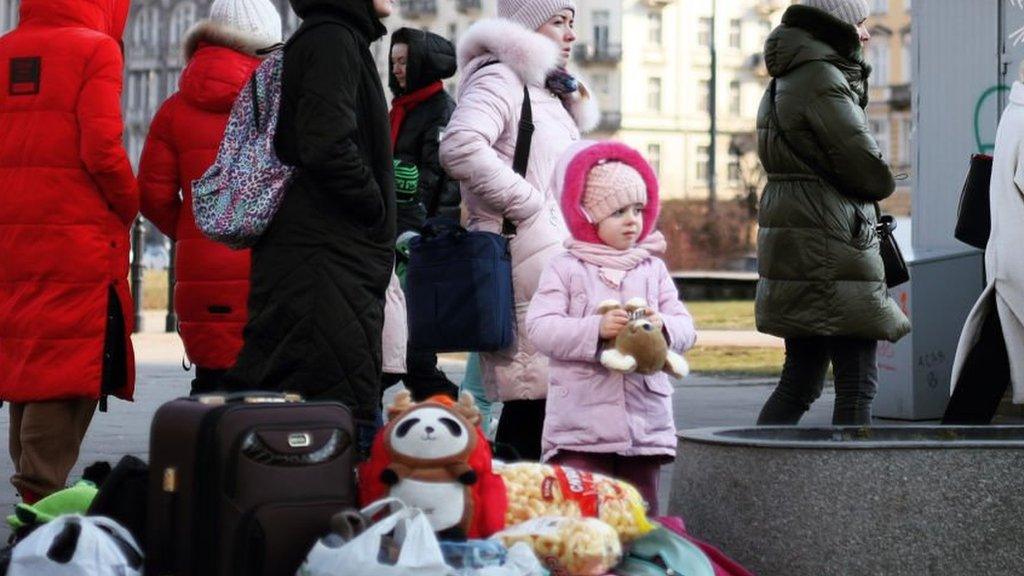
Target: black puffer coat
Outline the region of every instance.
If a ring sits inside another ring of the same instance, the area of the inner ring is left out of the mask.
[[[459,182],[446,177],[438,156],[441,136],[455,108],[455,101],[446,91],[442,90],[408,112],[401,126],[394,152],[397,159],[417,166],[419,171],[419,203],[398,206],[399,233],[409,230],[420,230],[429,210],[436,202],[438,208],[437,215],[459,219],[461,198]],[[404,43],[409,46],[406,72],[407,90],[400,89],[392,70],[389,75],[389,83],[393,96],[398,97],[451,77],[457,70],[455,49],[450,41],[433,33],[403,27],[392,35],[391,44]]]
[[[372,418],[377,409],[382,368],[382,338],[384,297],[393,267],[395,228],[395,203],[386,99],[368,46],[386,32],[372,11],[371,0],[291,0],[292,7],[304,22],[285,48],[281,106],[275,147],[281,160],[298,168],[278,212],[262,240],[253,248],[249,320],[244,332],[245,343],[236,364],[227,377],[230,387],[296,391],[309,398],[338,400],[352,408],[358,418]]]
[[[772,118],[771,91],[766,92],[758,113],[759,156],[768,176],[759,211],[758,265],[760,278],[756,299],[756,323],[760,331],[782,337],[837,336],[896,341],[910,331],[910,321],[888,294],[877,233],[875,203],[893,194],[895,180],[870,133],[864,108],[867,104],[869,67],[864,62],[856,28],[820,10],[796,4],[786,10],[781,24],[766,41],[765,59],[769,73],[777,83],[776,112],[784,134]]]

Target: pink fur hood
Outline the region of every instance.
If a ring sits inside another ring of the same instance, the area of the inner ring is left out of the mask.
[[[553,41],[512,21],[498,18],[480,20],[470,27],[459,42],[457,52],[459,69],[466,79],[483,65],[496,60],[509,67],[523,82],[532,86],[543,87],[548,74],[556,68],[559,56],[558,47]],[[600,111],[596,100],[580,77],[580,91],[563,102],[582,132],[588,132],[596,127],[600,120]]]
[[[659,183],[656,176],[647,161],[634,149],[620,142],[581,140],[568,148],[559,160],[553,175],[553,188],[561,191],[561,207],[565,221],[573,237],[578,240],[596,244],[602,244],[597,235],[596,223],[591,223],[581,206],[588,172],[595,166],[606,161],[619,161],[627,164],[639,172],[645,181],[647,190],[647,202],[644,212],[644,226],[637,242],[643,241],[655,228],[660,211]]]

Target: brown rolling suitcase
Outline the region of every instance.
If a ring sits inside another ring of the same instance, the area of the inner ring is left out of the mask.
[[[170,401],[158,410],[151,426],[146,575],[249,576],[295,574],[315,540],[328,532],[331,515],[357,504],[355,481],[355,437],[351,412],[341,404],[324,402],[301,402],[295,397],[273,393],[254,392],[225,395],[207,395]]]

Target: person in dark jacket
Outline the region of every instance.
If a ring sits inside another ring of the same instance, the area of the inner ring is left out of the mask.
[[[769,176],[760,205],[758,253],[760,278],[756,300],[756,322],[760,331],[785,338],[786,356],[780,383],[761,411],[758,424],[796,424],[820,393],[830,362],[834,368],[836,396],[833,422],[838,425],[863,425],[871,423],[871,404],[877,385],[876,347],[878,339],[896,341],[910,331],[910,321],[888,295],[876,228],[878,216],[877,202],[893,194],[895,179],[868,130],[865,113],[870,69],[862,57],[862,43],[871,38],[863,24],[870,11],[866,0],[804,0],[803,5],[790,6],[765,44],[765,60],[776,90],[767,90],[758,114],[759,156]]]
[[[395,197],[386,100],[369,45],[387,32],[379,19],[390,13],[391,0],[291,0],[292,9],[304,20],[284,49],[281,105],[274,148],[282,161],[297,168],[276,216],[253,249],[247,324],[243,332],[244,344],[235,365],[224,378],[230,389],[256,389],[298,392],[308,399],[336,400],[351,408],[356,419],[368,424],[359,432],[363,442],[379,417],[384,299],[394,265],[395,229]]]
[[[436,34],[412,28],[402,28],[392,33],[391,40],[389,85],[393,96],[391,112],[391,137],[395,159],[404,165],[415,166],[418,179],[414,188],[410,186],[408,191],[398,190],[398,232],[419,231],[427,217],[438,215],[459,219],[461,198],[458,181],[448,178],[441,166],[438,154],[440,139],[455,107],[455,100],[444,90],[443,81],[453,76],[457,70],[455,48],[450,41]]]
[[[174,297],[179,329],[188,359],[196,366],[191,390],[193,394],[215,391],[224,372],[233,365],[242,344],[242,331],[245,324],[250,260],[249,250],[233,250],[204,236],[196,226],[192,203],[192,182],[204,174],[216,157],[233,104],[260,62],[260,50],[281,42],[281,22],[275,6],[268,0],[217,0],[211,5],[209,17],[189,30],[184,45],[186,67],[179,78],[179,90],[161,105],[150,127],[139,166],[139,184],[142,214],[176,243]]]
[[[442,216],[459,221],[461,196],[458,182],[448,178],[440,164],[438,153],[441,136],[455,107],[455,102],[445,90],[442,81],[457,72],[455,49],[450,41],[433,33],[403,27],[391,35],[389,84],[394,97],[390,114],[392,143],[396,169],[397,223],[399,237],[420,233],[427,217]],[[407,350],[405,374],[384,374],[384,389],[402,381],[416,400],[424,400],[439,392],[457,398],[458,389],[437,366],[437,355]]]

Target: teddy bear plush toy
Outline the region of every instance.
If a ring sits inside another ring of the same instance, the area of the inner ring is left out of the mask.
[[[471,395],[463,393],[457,403],[446,396],[436,396],[420,403],[413,403],[409,391],[401,391],[388,409],[389,422],[380,432],[375,440],[370,459],[359,470],[361,499],[364,505],[385,496],[396,497],[408,506],[422,509],[441,539],[452,540],[486,537],[501,529],[507,501],[503,482],[492,472],[490,447],[479,428],[480,415]]]
[[[685,377],[689,372],[689,365],[682,356],[668,349],[667,341],[661,330],[657,330],[648,318],[650,311],[645,300],[641,298],[635,298],[627,301],[625,305],[613,300],[604,301],[598,306],[597,314],[604,314],[610,310],[625,309],[631,318],[628,323],[617,336],[612,346],[601,352],[600,359],[601,364],[611,370],[624,373],[652,374],[663,371],[677,378]]]

